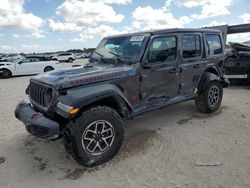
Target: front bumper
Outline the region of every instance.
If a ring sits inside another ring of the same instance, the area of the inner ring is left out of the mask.
[[[54,139],[60,136],[60,127],[58,123],[46,117],[41,113],[34,110],[29,103],[20,102],[17,106],[15,110],[15,114],[16,118],[23,122],[26,126],[26,130],[31,134],[37,137],[47,139]]]

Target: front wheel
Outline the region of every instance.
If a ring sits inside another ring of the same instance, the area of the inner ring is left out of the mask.
[[[223,96],[223,90],[222,85],[220,82],[214,81],[213,80],[203,92],[204,93],[200,94],[198,98],[197,97],[195,101],[197,109],[197,110],[204,113],[210,113],[214,112],[218,110],[221,104]]]
[[[108,161],[114,157],[118,152],[121,146],[123,141],[124,131],[124,125],[123,121],[118,113],[114,110],[108,107],[98,106],[100,107],[93,107],[86,111],[82,112],[82,114],[70,124],[65,132],[64,139],[64,145],[66,150],[72,157],[75,160],[81,165],[91,167],[96,166]]]
[[[11,77],[12,75],[11,71],[7,69],[3,69],[2,71],[1,78],[6,79]]]
[[[74,61],[74,59],[73,58],[69,58],[68,61],[70,63]]]

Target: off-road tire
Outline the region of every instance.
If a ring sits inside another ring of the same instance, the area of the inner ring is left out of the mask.
[[[54,69],[54,68],[50,66],[46,66],[48,67],[45,67],[44,72],[47,72],[55,70]]]
[[[119,114],[113,109],[108,107],[102,106],[96,106],[98,107],[93,107],[87,110],[82,112],[79,116],[70,123],[64,133],[63,139],[64,141],[64,146],[68,154],[70,154],[73,159],[81,165],[85,166],[90,167],[96,166],[104,163],[112,159],[118,152],[122,144],[124,135],[124,123]],[[108,149],[101,154],[93,155],[87,152],[83,145],[83,140],[84,134],[92,124],[98,121],[105,121],[109,122],[112,126],[114,131],[114,135],[112,143]]]
[[[209,83],[207,87],[199,96],[195,101],[196,105],[198,111],[204,113],[212,113],[218,110],[221,104],[223,96],[223,88],[221,83],[217,81],[212,81],[214,82]],[[211,104],[209,101],[209,93],[212,91],[210,90],[215,88],[218,89],[218,98],[217,102],[212,105]]]
[[[7,69],[3,69],[1,75],[0,74],[1,78],[6,79],[11,77],[12,75],[11,71]]]

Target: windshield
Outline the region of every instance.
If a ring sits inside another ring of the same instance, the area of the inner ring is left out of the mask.
[[[137,56],[140,54],[143,44],[145,40],[145,36],[143,35],[139,35],[135,36],[124,36],[108,38],[103,39],[97,47],[92,56],[93,59],[98,59],[98,60],[102,59],[105,63],[105,59],[114,59],[119,58],[123,60],[124,61],[137,61],[139,57]]]

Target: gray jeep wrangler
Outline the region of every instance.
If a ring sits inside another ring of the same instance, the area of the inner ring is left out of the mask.
[[[107,37],[102,40],[85,66],[59,70],[39,75],[31,79],[26,92],[29,97],[30,103],[21,102],[16,108],[15,116],[24,123],[28,132],[37,137],[51,139],[63,138],[66,151],[81,165],[92,167],[108,161],[116,155],[122,144],[125,129],[124,120],[130,119],[143,113],[185,101],[194,99],[198,110],[203,113],[214,113],[220,106],[223,95],[223,89],[227,84],[223,77],[224,49],[222,34],[219,30],[201,29],[168,29]]]

